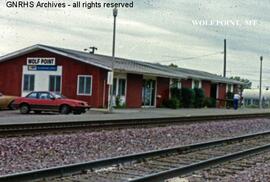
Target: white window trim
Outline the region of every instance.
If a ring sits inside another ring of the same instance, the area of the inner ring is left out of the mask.
[[[182,87],[181,79],[172,79],[171,77],[170,82],[170,88],[172,88],[173,80],[177,80],[177,88],[179,89],[183,88]]]
[[[192,80],[192,89],[196,88],[195,87],[195,81],[199,81],[199,87],[197,88],[201,89],[202,87],[202,81],[200,80]]]
[[[35,91],[35,81],[36,77],[35,79],[35,74],[23,74],[22,79],[22,92],[29,92]],[[24,90],[24,80],[25,82],[24,77],[26,75],[34,76],[34,89],[32,91],[30,90]]]
[[[157,92],[158,82],[156,77],[146,76],[144,74],[143,79],[148,80],[154,80],[155,82],[155,92],[154,101],[154,105],[152,106],[146,106],[142,105],[141,108],[156,108],[157,102],[157,95],[158,93]]]
[[[92,75],[78,75],[77,78],[77,95],[80,96],[92,96],[92,89],[93,83],[93,79]],[[79,81],[80,77],[86,77],[91,79],[91,83],[90,94],[79,93]]]
[[[114,97],[118,96],[118,95],[121,97],[126,97],[127,93],[127,78],[119,76],[115,76],[114,79],[116,79],[116,91],[115,95],[112,96]],[[125,80],[125,94],[123,95],[119,95],[119,86],[119,80],[121,79]],[[113,90],[113,87],[112,88]]]
[[[216,99],[219,99],[219,84],[217,84],[216,91]]]
[[[50,91],[50,77],[53,76],[60,76],[60,93],[62,93],[62,76],[60,75],[49,75],[49,80],[48,87],[48,91]],[[55,92],[54,90],[53,92]]]
[[[234,85],[230,84],[231,88],[230,87],[230,92],[233,92],[233,86]]]

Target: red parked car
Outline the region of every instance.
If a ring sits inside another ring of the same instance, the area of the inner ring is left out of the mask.
[[[78,100],[70,99],[65,98],[63,95],[51,92],[45,91],[34,91],[30,93],[25,97],[21,97],[16,99],[13,103],[13,107],[17,109],[20,109],[21,114],[26,114],[30,112],[30,111],[34,111],[36,113],[40,113],[43,111],[51,111],[58,112],[62,114],[68,114],[72,112],[75,114],[78,114],[85,113],[87,109],[91,108],[90,107],[87,102],[82,101]]]

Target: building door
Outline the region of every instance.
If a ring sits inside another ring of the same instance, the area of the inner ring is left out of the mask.
[[[142,106],[147,107],[154,107],[155,105],[155,99],[156,85],[156,81],[154,80],[148,80],[144,79],[143,82],[142,99]]]
[[[211,88],[210,97],[216,99],[217,97],[217,84],[211,84]]]

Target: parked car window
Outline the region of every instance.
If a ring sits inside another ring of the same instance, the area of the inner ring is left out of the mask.
[[[50,99],[51,98],[49,93],[47,93],[43,92],[45,93],[40,93],[39,95],[39,99]]]
[[[23,91],[33,91],[34,89],[35,75],[33,75],[25,74],[24,77]]]
[[[61,99],[67,98],[61,94],[57,93],[52,93],[52,97],[57,98],[55,99],[60,99],[63,98]]]
[[[78,95],[91,95],[92,93],[92,76],[88,75],[79,75],[78,78],[78,86],[77,91]]]
[[[25,97],[27,98],[37,98],[37,93],[35,92],[34,92],[30,93],[30,94]]]
[[[61,76],[57,75],[50,75],[49,80],[49,91],[53,92],[57,92],[60,93],[61,91]]]

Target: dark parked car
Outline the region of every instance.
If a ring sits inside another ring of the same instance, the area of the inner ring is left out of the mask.
[[[13,107],[17,109],[20,109],[21,114],[26,114],[30,112],[30,111],[34,111],[36,113],[40,113],[43,111],[49,111],[58,112],[62,114],[68,114],[72,112],[75,114],[78,114],[85,113],[87,109],[91,108],[90,107],[87,102],[83,101],[65,98],[63,95],[51,92],[45,91],[34,91],[30,93],[25,97],[21,97],[16,99],[13,103]]]

